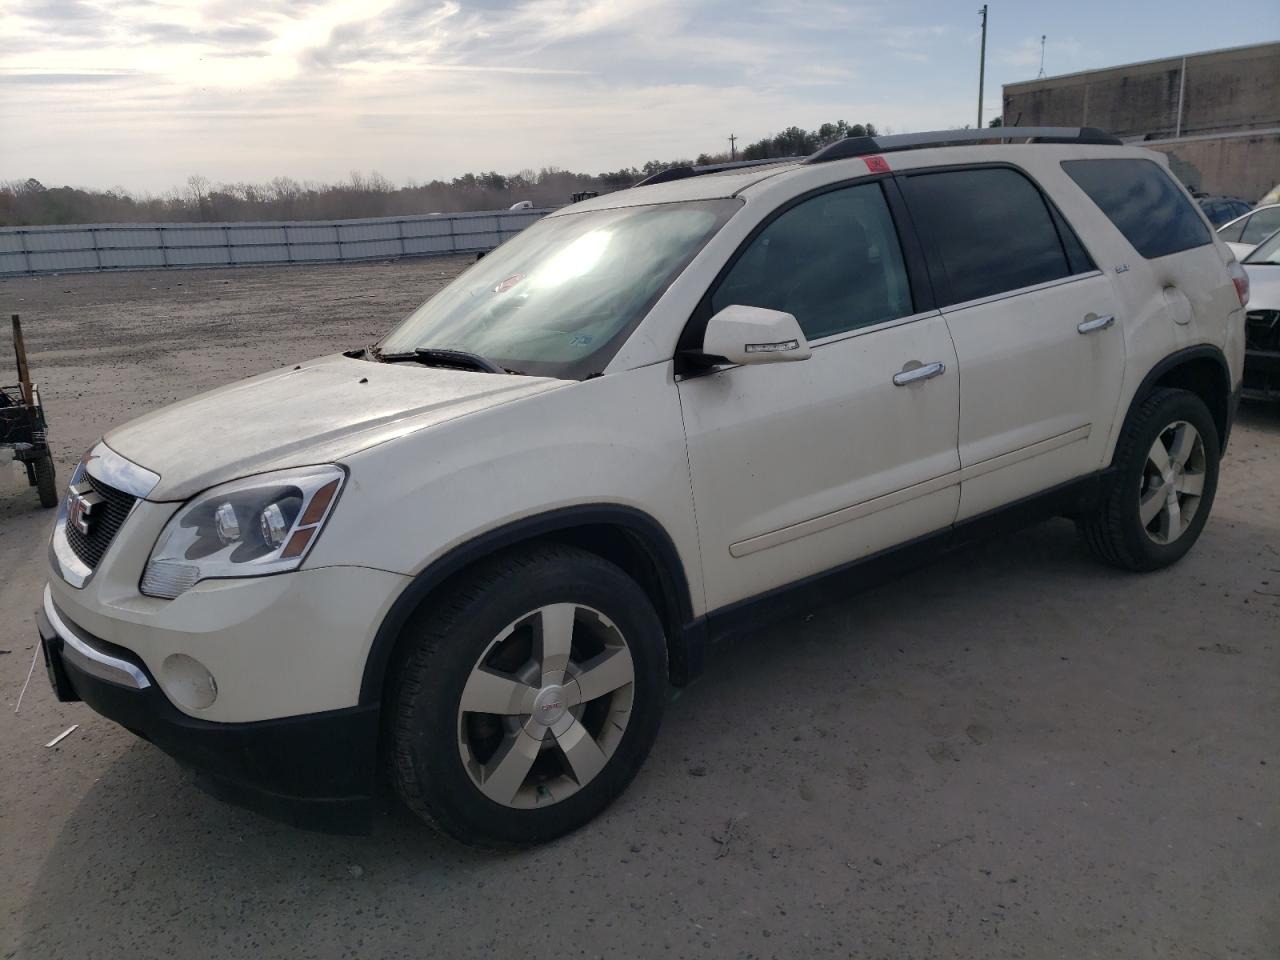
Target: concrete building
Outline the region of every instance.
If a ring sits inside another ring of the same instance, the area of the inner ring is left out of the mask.
[[[1255,201],[1280,182],[1280,41],[1175,57],[1004,85],[1003,91],[1003,124],[1021,126],[1093,126],[1168,154],[1173,171],[1193,189]]]

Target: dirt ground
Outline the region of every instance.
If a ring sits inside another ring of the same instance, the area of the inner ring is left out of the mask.
[[[627,795],[587,829],[535,851],[477,854],[431,834],[389,802],[368,839],[304,834],[204,796],[172,760],[79,704],[58,705],[39,666],[17,714],[13,710],[32,660],[51,513],[0,467],[0,958],[565,956],[604,957],[1277,958],[1280,947],[1280,409],[1245,405],[1230,446],[1213,515],[1198,546],[1175,569],[1144,576],[1121,575],[1092,563],[1062,520],[960,553],[892,584],[712,651],[706,677],[674,698],[654,752]],[[110,425],[233,378],[371,341],[454,273],[464,261],[432,260],[358,266],[72,276],[0,281],[0,314],[23,313],[34,370],[44,390],[61,481],[82,451]],[[53,749],[44,745],[73,723],[80,726]]]

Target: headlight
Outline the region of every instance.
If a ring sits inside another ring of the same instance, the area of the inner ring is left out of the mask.
[[[341,468],[333,465],[289,470],[258,475],[212,488],[183,506],[168,522],[156,543],[141,580],[140,591],[149,596],[172,599],[204,579],[257,576],[294,570],[302,563],[330,513],[347,475]]]

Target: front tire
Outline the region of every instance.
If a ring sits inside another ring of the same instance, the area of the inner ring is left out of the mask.
[[[558,544],[541,544],[508,553],[483,563],[410,622],[390,707],[393,775],[403,802],[424,820],[465,843],[479,845],[524,845],[548,840],[582,826],[612,802],[634,777],[655,740],[665,701],[667,671],[665,642],[660,622],[644,591],[618,567],[588,552]]]
[[[1079,521],[1081,535],[1096,557],[1113,566],[1132,571],[1149,571],[1166,567],[1181,558],[1197,540],[1207,520],[1216,493],[1220,454],[1217,428],[1203,400],[1186,390],[1161,388],[1153,392],[1126,421],[1117,444],[1114,479],[1096,510]]]

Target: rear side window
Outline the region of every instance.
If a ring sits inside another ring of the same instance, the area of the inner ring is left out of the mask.
[[[1209,230],[1190,202],[1160,165],[1150,160],[1131,158],[1062,161],[1063,169],[1086,193],[1144,258],[1153,259],[1210,243]]]
[[[930,253],[931,269],[941,268],[950,288],[949,303],[959,303],[1055,280],[1092,269],[1092,264],[1071,229],[1045,201],[1038,188],[1027,177],[1009,168],[993,167],[923,174],[908,177],[903,185],[913,220]]]

